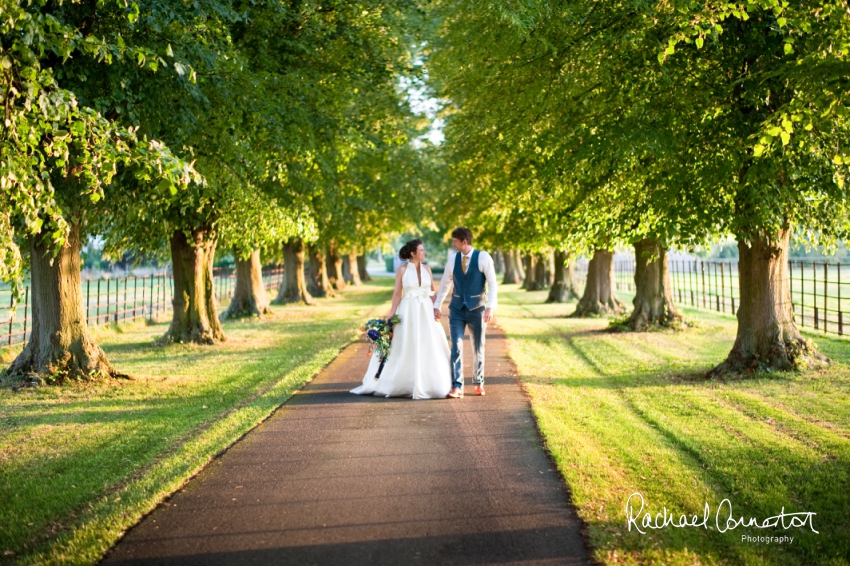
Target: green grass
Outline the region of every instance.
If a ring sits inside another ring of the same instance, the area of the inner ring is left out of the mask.
[[[228,341],[215,347],[180,345],[154,348],[153,343],[168,328],[166,323],[145,326],[141,323],[93,330],[116,369],[134,376],[134,381],[24,389],[16,393],[4,386],[0,391],[0,563],[43,564],[87,564],[97,561],[122,533],[204,466],[210,459],[268,416],[360,333],[355,328],[387,303],[392,279],[386,278],[362,288],[350,288],[341,299],[321,300],[318,307],[277,306],[269,318],[224,323]],[[3,352],[6,363],[19,349]]]
[[[850,559],[850,409],[850,340],[810,335],[835,362],[829,370],[798,374],[779,374],[742,381],[706,382],[699,376],[724,358],[735,338],[735,320],[731,316],[685,309],[687,316],[700,321],[700,327],[683,332],[607,333],[605,319],[567,319],[575,305],[544,305],[545,292],[529,293],[504,285],[500,290],[499,324],[504,328],[546,442],[570,488],[578,513],[586,523],[595,558],[607,564],[848,564]],[[225,323],[228,342],[214,348],[185,345],[152,347],[167,325],[133,325],[96,329],[99,340],[117,368],[134,376],[134,381],[0,392],[0,551],[13,550],[14,556],[0,556],[0,563],[88,564],[97,560],[123,532],[235,440],[262,421],[357,334],[355,327],[388,301],[391,278],[381,278],[378,283],[346,292],[343,299],[324,301],[318,307],[278,307],[269,319]],[[630,493],[642,492],[651,511],[701,513],[705,501],[715,510],[722,499],[731,499],[735,514],[763,519],[781,511],[815,511],[814,526],[819,531],[740,528],[730,531],[664,528],[642,535],[627,531],[623,506]],[[741,534],[795,536],[791,545],[741,543]]]
[[[814,372],[765,375],[752,379],[722,382],[704,381],[702,374],[725,358],[735,338],[736,322],[732,316],[685,309],[686,316],[699,320],[699,327],[682,332],[606,333],[607,319],[566,319],[576,305],[545,305],[545,292],[528,293],[513,286],[501,287],[498,323],[508,333],[511,356],[516,361],[546,443],[566,481],[579,514],[586,524],[595,559],[608,564],[850,564],[850,417],[850,340],[810,334],[822,351],[835,361],[830,369]],[[640,492],[653,515],[665,507],[678,518],[681,513],[701,515],[706,501],[711,505],[710,529],[668,527],[641,534],[626,529],[625,502],[633,492]],[[729,498],[735,515],[764,519],[780,512],[813,511],[816,534],[805,528],[782,529],[741,527],[722,533],[712,526],[719,502]],[[742,535],[794,536],[792,544],[756,544],[741,541]]]

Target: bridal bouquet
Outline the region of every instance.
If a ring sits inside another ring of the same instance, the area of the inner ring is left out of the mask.
[[[367,355],[370,356],[376,351],[380,360],[380,364],[374,379],[378,379],[383,368],[390,350],[391,341],[393,334],[393,326],[400,323],[401,319],[396,314],[388,320],[380,319],[371,319],[359,329],[366,333],[371,342]]]

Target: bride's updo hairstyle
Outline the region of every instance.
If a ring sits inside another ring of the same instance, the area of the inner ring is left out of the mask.
[[[399,257],[403,260],[410,260],[411,256],[415,253],[418,248],[418,246],[423,244],[423,241],[420,239],[414,239],[409,241],[400,249],[399,253]]]

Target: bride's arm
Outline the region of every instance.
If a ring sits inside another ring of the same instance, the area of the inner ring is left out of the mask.
[[[392,301],[391,309],[387,317],[387,320],[395,314],[402,297],[402,277],[408,266],[408,264],[403,265],[397,270],[396,275],[395,286]]]

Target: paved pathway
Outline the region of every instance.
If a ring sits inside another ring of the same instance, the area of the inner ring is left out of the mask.
[[[322,565],[537,565],[588,564],[578,519],[569,504],[563,483],[542,449],[526,397],[517,382],[515,368],[507,355],[504,334],[492,324],[488,329],[486,355],[487,396],[460,399],[419,401],[355,396],[347,391],[359,384],[367,365],[366,344],[360,341],[345,348],[337,358],[278,411],[220,457],[130,531],[106,557],[104,564],[235,565],[241,564]],[[466,360],[472,360],[466,341]],[[473,391],[468,377],[466,391]]]

